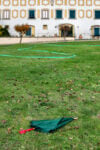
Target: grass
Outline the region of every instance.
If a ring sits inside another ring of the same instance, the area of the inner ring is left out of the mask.
[[[100,41],[90,41],[86,42],[57,43],[62,46],[49,45],[47,44],[23,44],[22,47],[23,48],[33,47],[31,49],[23,50],[18,51],[19,45],[0,46],[0,54],[4,54],[20,56],[31,56],[35,55],[42,56],[58,56],[58,54],[35,52],[31,50],[44,50],[60,52],[65,53],[69,53],[69,55],[78,55],[74,58],[70,59],[44,59],[20,58],[0,57],[0,123],[0,149],[3,150],[100,150],[100,47],[95,45],[100,45]],[[29,128],[30,122],[31,120],[40,119],[49,119],[58,118],[64,116],[71,117],[78,117],[78,121],[74,121],[52,134],[38,133],[34,131],[29,132],[21,136],[18,132],[21,128],[25,129]],[[89,45],[93,45],[95,46],[87,46]],[[73,44],[74,46],[69,46]]]

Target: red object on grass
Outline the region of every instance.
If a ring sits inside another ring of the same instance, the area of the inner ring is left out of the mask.
[[[28,129],[19,131],[20,134],[26,134],[24,133],[28,132],[32,130],[35,130],[35,128],[30,128],[32,129]]]

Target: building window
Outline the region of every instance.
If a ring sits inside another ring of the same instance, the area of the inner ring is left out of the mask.
[[[20,6],[26,6],[26,0],[20,0]]]
[[[30,6],[34,6],[36,4],[36,0],[28,0],[28,5]]]
[[[48,28],[48,26],[47,25],[43,25],[43,30],[47,30]]]
[[[9,6],[10,4],[10,0],[3,0],[3,5],[5,6]]]
[[[76,0],[69,0],[69,5],[71,6],[75,6],[76,4]]]
[[[98,27],[96,28],[94,28],[94,36],[100,36],[100,28]]]
[[[63,0],[56,0],[56,5],[63,5]]]
[[[80,6],[84,6],[84,0],[78,0],[78,5]]]
[[[92,6],[92,0],[87,0],[86,3],[87,6]]]
[[[42,5],[46,5],[45,6],[49,5],[49,0],[42,0]]]
[[[35,10],[29,10],[29,19],[35,19]]]
[[[20,9],[20,16],[21,18],[25,18],[26,16],[26,10],[22,9],[21,11]]]
[[[7,20],[10,19],[10,10],[3,10],[3,19]]]
[[[42,19],[49,19],[49,10],[42,10]]]
[[[56,10],[56,19],[62,19],[62,10]]]
[[[96,6],[100,6],[100,0],[94,0],[94,5]]]
[[[12,18],[18,18],[18,11],[19,10],[16,9],[12,10]]]
[[[71,19],[75,19],[75,14],[76,16],[75,11],[76,10],[70,10],[69,13],[69,18]]]
[[[14,6],[18,6],[19,2],[18,0],[12,0],[12,5]]]
[[[95,10],[95,19],[100,19],[100,10]]]

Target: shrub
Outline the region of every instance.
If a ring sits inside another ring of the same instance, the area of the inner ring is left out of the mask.
[[[10,35],[9,30],[8,32],[9,26],[6,25],[5,27],[0,26],[0,37],[9,37]]]

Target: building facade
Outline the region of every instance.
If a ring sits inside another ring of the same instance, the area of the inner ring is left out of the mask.
[[[14,26],[17,25],[26,24],[30,25],[30,29],[29,30],[26,34],[26,36],[41,37],[64,37],[62,36],[71,37],[75,37],[75,39],[86,39],[99,38],[100,36],[100,0],[0,0],[0,25],[5,26],[5,25],[9,26],[9,31],[12,36],[18,36],[18,33],[15,31]]]

